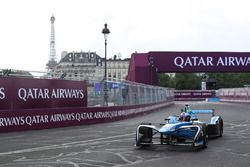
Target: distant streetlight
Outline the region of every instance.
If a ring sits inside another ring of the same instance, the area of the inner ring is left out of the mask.
[[[108,97],[107,90],[108,92],[107,87],[107,39],[108,35],[110,32],[111,31],[107,28],[107,24],[104,24],[104,29],[102,31],[103,35],[104,33],[105,45],[105,64],[104,69],[105,67],[104,71],[105,69],[104,76],[104,105],[107,106],[108,106]]]
[[[151,54],[148,59],[151,69],[150,67],[150,84],[153,85],[153,74],[154,62],[154,58]]]

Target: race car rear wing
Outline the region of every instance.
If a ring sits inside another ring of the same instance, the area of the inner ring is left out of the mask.
[[[193,110],[189,111],[190,116],[191,115],[200,114],[212,114],[212,116],[215,116],[215,110],[213,109],[208,110],[210,109],[206,110]]]

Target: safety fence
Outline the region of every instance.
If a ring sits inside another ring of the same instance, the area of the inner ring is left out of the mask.
[[[119,82],[107,81],[108,89],[107,88],[108,102],[109,106],[126,105],[130,105],[145,104],[154,103],[173,100],[174,94],[174,93],[173,89],[170,89],[161,87],[153,86],[137,83],[126,81],[125,80]],[[89,86],[88,89],[88,106],[96,106],[100,105],[104,103],[104,97],[105,91],[104,86],[105,82],[96,82],[93,86]]]
[[[220,99],[220,101],[225,102],[248,102],[246,103],[250,102],[250,88],[248,87],[244,87],[246,88],[229,88],[225,89],[225,88],[221,89],[220,88],[218,92]]]
[[[105,106],[105,101],[104,96],[107,95],[108,106],[129,105],[145,104],[161,102],[173,100],[174,96],[174,90],[168,88],[149,85],[123,80],[116,80],[113,78],[109,78],[105,81],[104,79],[99,81],[95,80],[85,80],[83,77],[82,79],[77,76],[72,75],[69,77],[64,73],[45,72],[37,71],[33,71],[13,70],[9,69],[1,70],[0,68],[0,77],[21,77],[26,78],[49,79],[66,80],[87,82],[87,87],[88,107],[97,106]],[[105,84],[107,85],[107,89],[105,89]]]

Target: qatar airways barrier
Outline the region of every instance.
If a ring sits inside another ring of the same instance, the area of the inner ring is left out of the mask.
[[[18,110],[10,112],[4,111],[0,111],[0,132],[22,131],[27,130],[33,130],[40,129],[61,127],[90,124],[101,123],[120,120],[125,119],[139,115],[151,112],[170,105],[173,104],[173,101],[166,101],[166,102],[150,104],[139,105],[123,106],[103,107],[75,108],[65,108],[26,110]]]
[[[0,77],[0,133],[3,132],[19,131],[41,129],[61,127],[89,124],[100,123],[124,119],[156,110],[167,106],[173,103],[173,97],[169,97],[165,102],[158,103],[124,106],[102,107],[87,107],[87,87],[86,82],[78,81],[37,79]]]
[[[127,78],[127,80],[146,84],[157,85],[157,73],[168,73],[175,72],[173,73],[184,72],[189,72],[193,73],[200,72],[250,72],[250,52],[149,52],[147,53],[134,53],[131,58],[129,68],[129,72]],[[149,75],[145,75],[146,72]]]
[[[215,97],[215,91],[209,90],[204,90],[206,91],[200,90],[175,90],[174,95],[175,102],[176,101],[202,101],[208,99],[206,98],[211,98]]]
[[[87,89],[86,82],[82,82],[61,80],[39,79],[26,78],[6,77],[0,77],[0,111],[7,110],[10,112],[21,109],[57,108],[70,107],[87,107]]]
[[[153,60],[152,62],[155,66],[159,72],[245,72],[250,71],[250,52],[148,52],[149,59],[153,56]]]

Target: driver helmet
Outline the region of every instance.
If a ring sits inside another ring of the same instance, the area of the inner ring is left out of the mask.
[[[181,121],[189,122],[191,118],[190,114],[186,113],[187,112],[183,112],[179,115],[181,116],[179,117]]]

